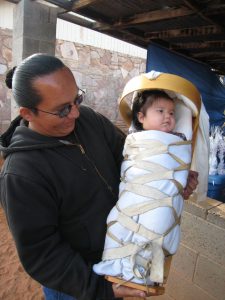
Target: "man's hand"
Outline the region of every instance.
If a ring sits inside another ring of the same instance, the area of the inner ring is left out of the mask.
[[[198,173],[194,171],[190,170],[188,176],[187,180],[187,184],[183,191],[182,195],[185,200],[187,200],[189,197],[193,192],[196,188],[198,184]]]
[[[147,294],[143,291],[142,291],[135,289],[124,286],[118,286],[117,284],[113,283],[112,288],[116,299],[117,298],[132,297],[136,297],[143,298],[147,297]]]

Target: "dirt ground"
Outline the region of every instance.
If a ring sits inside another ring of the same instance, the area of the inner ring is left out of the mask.
[[[0,300],[42,300],[44,299],[40,285],[30,278],[24,271],[18,259],[14,243],[8,228],[2,208],[0,206]]]
[[[7,225],[4,213],[0,206],[0,300],[44,300],[41,287],[38,283],[31,279],[24,271],[22,266],[19,261],[15,247],[14,243]],[[123,300],[140,300],[140,298],[126,298]]]

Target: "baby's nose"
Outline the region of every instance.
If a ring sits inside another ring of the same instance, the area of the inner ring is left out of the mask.
[[[166,118],[170,118],[171,116],[169,112],[165,112],[165,116]]]

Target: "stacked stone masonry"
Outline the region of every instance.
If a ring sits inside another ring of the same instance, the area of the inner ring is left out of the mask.
[[[12,34],[10,30],[4,29],[6,30],[0,29],[0,132],[4,132],[8,127],[10,122],[11,114],[11,95],[10,90],[6,89],[4,81],[6,72],[12,67]]]
[[[124,124],[119,114],[117,101],[125,85],[129,79],[141,73],[145,72],[146,61],[144,59],[102,49],[61,40],[58,40],[56,44],[56,56],[63,60],[66,65],[71,69],[75,77],[79,87],[86,91],[85,103],[104,115],[114,122],[124,126]],[[11,117],[17,115],[17,108],[11,105],[11,92],[6,87],[4,82],[6,73],[12,66],[12,32],[9,30],[0,29],[0,132],[4,132],[9,124]]]

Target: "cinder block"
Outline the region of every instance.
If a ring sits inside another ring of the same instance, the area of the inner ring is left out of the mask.
[[[23,56],[24,58],[24,53],[31,55],[31,54],[36,53],[39,49],[39,40],[36,40],[35,36],[33,39],[31,38],[24,37],[23,42]],[[25,58],[27,56],[26,54]]]
[[[56,39],[56,19],[55,17],[55,22],[53,25],[52,23],[42,24],[42,30],[40,35],[40,39],[46,41],[50,42],[55,43]]]
[[[196,284],[217,299],[225,300],[225,267],[217,264],[212,261],[206,257],[200,255],[197,263],[196,272],[194,278],[194,283]]]
[[[225,231],[224,229],[213,224],[209,222],[191,214],[187,212],[184,212],[182,217],[181,228],[182,233],[181,236],[181,240],[184,245],[197,252],[200,252],[201,254],[206,256],[217,263],[225,266],[225,257],[224,253],[225,245]]]
[[[24,28],[24,36],[31,39],[35,37],[38,40],[43,40],[47,41],[54,42],[56,38],[56,21],[55,24],[45,23],[41,23],[40,19],[38,22],[36,22],[31,20],[27,20],[26,18],[26,25]],[[40,24],[38,27],[37,24]]]
[[[54,42],[40,41],[39,44],[39,52],[42,53],[47,53],[51,55],[55,55],[55,44]]]
[[[177,272],[182,273],[182,276],[188,280],[192,280],[194,276],[195,268],[197,260],[198,254],[197,252],[187,247],[183,244],[180,244],[178,251],[175,255],[173,255],[172,261],[171,268],[175,268]]]
[[[169,276],[168,282],[166,288],[166,294],[172,298],[172,299],[181,300],[219,300],[206,292],[192,282],[182,277],[182,274],[178,273],[173,269]]]
[[[15,13],[14,34],[13,43],[14,49],[13,56],[16,55],[16,60],[14,60],[17,64],[24,58],[34,53],[38,52],[42,52],[51,54],[55,55],[56,26],[57,16],[57,8],[50,8],[35,2],[36,1],[22,1],[16,6]],[[45,44],[42,44],[44,40]],[[19,51],[19,54],[15,53]]]
[[[221,204],[222,203],[218,201],[207,197],[204,201],[198,202],[197,201],[197,196],[195,195],[191,197],[188,200],[184,201],[184,211],[188,212],[201,218],[206,219],[208,214],[208,211],[214,207],[215,207]]]
[[[26,1],[24,7],[24,35],[31,38],[35,35],[36,39],[42,39],[43,36],[49,36],[49,38],[51,33],[53,34],[50,39],[55,38],[55,33],[54,31],[56,26],[57,14],[57,9],[52,7],[51,9],[47,6],[41,4],[34,1]]]
[[[213,208],[209,210],[207,217],[207,220],[212,223],[216,225],[225,229],[225,205],[224,203],[220,203],[220,205]]]

